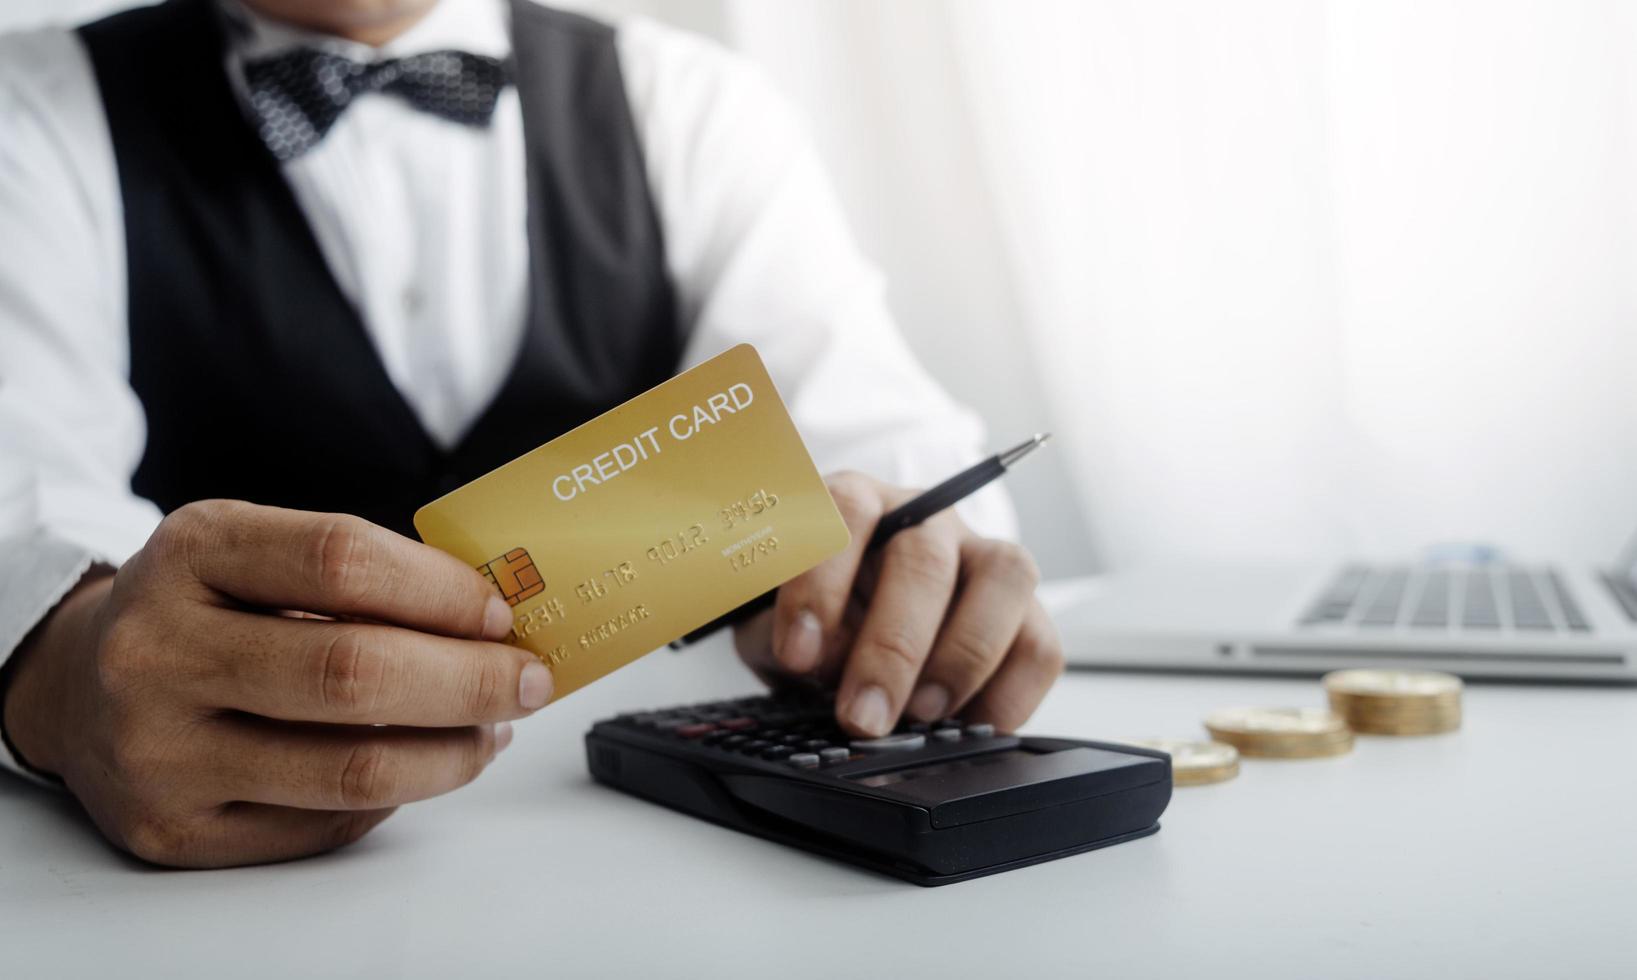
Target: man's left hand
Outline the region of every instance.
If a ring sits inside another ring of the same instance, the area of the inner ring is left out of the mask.
[[[1003,731],[1013,731],[1029,717],[1063,669],[1063,652],[1054,625],[1034,596],[1040,573],[1028,552],[1014,543],[977,536],[950,510],[897,534],[874,554],[863,550],[881,516],[916,494],[855,473],[840,473],[825,481],[853,537],[848,549],[779,588],[776,607],[737,629],[736,644],[743,660],[771,685],[802,679],[836,687],[837,720],[852,734],[869,737],[890,733],[902,714],[926,723],[959,713],[967,722],[990,722]]]

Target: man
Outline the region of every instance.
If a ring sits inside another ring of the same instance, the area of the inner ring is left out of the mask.
[[[978,429],[916,366],[886,316],[877,279],[849,243],[812,153],[754,72],[703,42],[639,21],[616,30],[521,0],[176,0],[81,27],[5,39],[0,54],[0,494],[0,658],[9,655],[0,696],[9,765],[47,781],[61,780],[112,842],[158,864],[212,866],[294,858],[354,841],[400,806],[472,780],[552,693],[549,669],[505,643],[511,612],[475,570],[408,537],[414,508],[736,342],[761,350],[854,533],[854,548],[781,588],[776,609],[738,630],[740,655],[764,678],[796,674],[836,685],[838,721],[860,736],[886,733],[904,713],[925,721],[958,711],[1012,729],[1029,715],[1062,666],[1054,631],[1032,595],[1037,575],[1028,554],[945,513],[865,561],[860,548],[880,513],[973,457]],[[987,533],[1010,530],[1004,502],[989,494],[964,513]]]

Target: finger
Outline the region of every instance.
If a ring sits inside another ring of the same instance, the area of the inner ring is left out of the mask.
[[[925,667],[905,708],[909,717],[930,723],[955,713],[989,680],[1014,645],[1038,583],[1038,570],[1026,551],[1015,544],[970,536],[961,547],[961,585],[959,594],[939,633]]]
[[[512,612],[503,597],[478,572],[447,554],[350,515],[312,513],[231,501],[206,501],[184,507],[167,517],[149,543],[179,562],[208,587],[253,605],[370,619],[453,636],[503,638],[512,626]]]
[[[444,637],[385,625],[294,619],[225,609],[210,609],[185,625],[187,645],[209,652],[198,658],[193,690],[200,703],[288,721],[453,727],[516,719],[537,710],[549,700],[553,686],[551,670],[525,650],[499,643]]]
[[[826,656],[840,656],[844,618],[868,540],[885,508],[881,486],[858,474],[838,474],[826,480],[831,496],[850,533],[850,542],[843,551],[783,585],[778,589],[772,633],[772,652],[778,666],[792,674],[805,674],[819,669]]]
[[[292,726],[247,719],[224,730],[218,755],[221,783],[230,800],[320,810],[376,810],[438,796],[473,781],[511,739],[510,725],[438,729],[398,728],[338,728],[323,726]]]
[[[1064,655],[1055,625],[1038,601],[1030,604],[1017,638],[998,671],[962,714],[970,722],[989,722],[1001,731],[1013,731],[1020,727],[1034,711],[1063,670]]]
[[[931,649],[956,586],[962,528],[948,513],[894,536],[883,548],[879,575],[869,606],[847,659],[837,697],[838,721],[855,735],[882,736],[893,727]]]
[[[792,674],[774,659],[771,653],[770,638],[774,612],[770,609],[735,627],[734,645],[742,661],[761,682],[774,692],[789,692],[802,695],[820,695],[828,693],[820,677],[814,674]]]
[[[396,808],[346,811],[321,811],[237,803],[220,808],[201,828],[183,835],[149,828],[127,836],[125,848],[141,859],[165,866],[202,869],[284,861],[324,853],[355,842],[394,813]]]

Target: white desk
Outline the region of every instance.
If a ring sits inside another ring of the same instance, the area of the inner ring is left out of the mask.
[[[886,977],[1637,977],[1637,689],[1473,687],[1463,732],[1425,739],[1362,738],[1354,754],[1330,761],[1248,762],[1236,782],[1178,791],[1156,837],[938,890],[923,889],[734,833],[591,784],[579,738],[593,720],[629,708],[672,704],[755,689],[725,649],[654,655],[520,724],[515,744],[477,784],[457,794],[403,810],[359,845],[332,856],[280,866],[205,873],[152,871],[114,855],[64,803],[0,779],[0,977],[466,976],[851,978]],[[1190,734],[1208,709],[1234,703],[1322,703],[1315,681],[1082,674],[1066,676],[1031,728],[1060,735]]]

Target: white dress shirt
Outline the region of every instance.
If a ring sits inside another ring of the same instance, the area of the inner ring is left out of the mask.
[[[983,430],[916,363],[888,315],[880,276],[853,244],[816,156],[787,107],[755,68],[710,42],[643,19],[618,24],[616,46],[689,340],[684,367],[743,341],[757,346],[822,471],[852,468],[904,485],[927,485],[978,458]],[[143,545],[162,514],[130,489],[146,438],[142,407],[129,385],[125,239],[114,151],[87,53],[71,30],[50,28],[0,38],[0,663],[96,561],[118,565]],[[516,89],[507,88],[488,128],[470,128],[414,109],[391,95],[360,95],[316,148],[282,168],[340,286],[355,305],[390,376],[434,440],[449,447],[474,423],[503,380],[524,325],[528,285],[523,124]],[[511,50],[503,0],[444,0],[404,35],[376,49],[266,21],[223,0],[231,24],[228,74],[238,86],[243,61],[297,45],[319,46],[364,61],[449,47],[499,57]],[[963,504],[963,516],[982,533],[1010,536],[1015,523],[1003,493],[994,487]],[[1,748],[0,766],[17,767]]]

